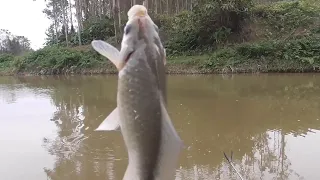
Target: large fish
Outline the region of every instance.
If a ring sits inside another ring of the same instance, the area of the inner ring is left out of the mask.
[[[128,21],[124,29],[124,33],[120,52],[110,44],[100,40],[94,40],[92,43],[93,48],[101,54],[109,59],[118,69],[118,83],[117,106],[96,130],[113,130],[120,129],[122,133],[127,150],[129,159],[128,166],[123,179],[128,180],[169,180],[174,179],[175,171],[179,155],[182,148],[183,144],[172,123],[167,111],[166,78],[165,72],[166,56],[165,50],[162,45],[158,33],[158,28],[149,16],[145,7],[140,5],[134,5],[128,12]]]

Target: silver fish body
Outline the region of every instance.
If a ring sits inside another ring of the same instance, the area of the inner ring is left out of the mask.
[[[108,52],[108,45],[104,46],[102,42],[93,42],[93,47],[99,52],[107,57],[115,57],[121,60],[125,59],[124,63],[120,65],[116,65],[119,69],[118,89],[117,98],[117,107],[108,117],[105,121],[106,126],[97,128],[100,130],[111,130],[120,127],[128,153],[129,160],[127,169],[124,176],[123,180],[167,180],[174,179],[176,163],[183,144],[172,124],[166,108],[167,95],[166,90],[165,59],[165,51],[160,41],[157,31],[157,27],[149,16],[139,16],[130,18],[126,26],[120,54],[112,53]]]
[[[120,125],[125,143],[128,150],[129,162],[130,175],[128,175],[128,179],[132,179],[131,174],[139,174],[139,179],[144,180],[149,180],[154,179],[154,176],[157,162],[159,159],[161,140],[161,125],[162,117],[160,99],[161,97],[156,78],[151,69],[145,62],[146,58],[140,58],[142,55],[137,52],[136,56],[134,55],[128,62],[126,66],[127,68],[119,75],[118,86],[118,94],[117,99],[118,109],[120,116]],[[133,173],[132,171],[138,171]]]
[[[119,72],[118,89],[118,93],[117,100],[120,117],[120,124],[125,143],[128,150],[129,162],[128,169],[125,175],[125,179],[134,179],[131,175],[137,175],[136,179],[143,180],[153,180],[160,175],[160,160],[164,152],[161,151],[162,131],[162,122],[164,118],[162,107],[165,103],[166,99],[166,79],[164,63],[162,59],[163,54],[160,53],[162,49],[156,45],[156,38],[149,37],[147,32],[143,30],[154,27],[147,27],[146,18],[138,18],[137,21],[143,21],[144,28],[140,29],[136,45],[138,47],[130,57],[124,68]]]

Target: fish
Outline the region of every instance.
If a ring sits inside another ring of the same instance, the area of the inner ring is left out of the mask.
[[[167,99],[165,66],[166,64],[166,52],[161,42],[159,35],[159,28],[152,20],[148,14],[146,8],[142,5],[133,5],[127,13],[128,19],[125,27],[120,51],[105,41],[99,40],[93,40],[91,44],[94,49],[102,55],[109,59],[116,67],[118,71],[117,106],[99,126],[96,130],[105,131],[120,130],[122,134],[128,153],[128,165],[123,178],[125,180],[169,180],[175,178],[175,172],[180,153],[184,146],[184,144],[174,127],[167,110]]]

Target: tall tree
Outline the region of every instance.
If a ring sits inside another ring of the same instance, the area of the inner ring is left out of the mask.
[[[59,31],[61,19],[60,20],[61,9],[60,9],[58,4],[58,0],[48,0],[46,6],[46,7],[43,11],[47,16],[48,19],[53,21],[55,33],[55,43],[58,43]]]
[[[21,55],[26,52],[32,50],[30,46],[30,44],[31,44],[29,39],[23,36],[14,35],[9,31],[4,29],[0,29],[0,53],[7,53],[15,55]]]
[[[119,25],[120,20],[119,17],[121,16],[117,14],[120,14],[120,11],[118,6],[119,4],[119,0],[113,0],[113,12],[114,24],[114,28],[116,41],[118,41],[118,38],[120,37],[118,37],[120,33],[120,28],[119,30],[120,24]]]
[[[61,3],[59,3],[61,10],[62,8],[63,24],[64,28],[64,32],[66,44],[67,48],[69,43],[68,40],[68,28],[69,30],[67,20],[67,15],[68,1],[66,0],[60,0],[59,2]]]
[[[79,45],[90,42],[93,36],[87,36],[88,33],[95,31],[103,31],[103,29],[97,30],[97,24],[106,22],[106,18],[113,18],[113,23],[111,24],[117,41],[121,36],[123,27],[122,21],[125,19],[127,11],[135,4],[142,4],[144,3],[150,13],[155,14],[172,14],[179,13],[184,10],[190,10],[194,7],[195,3],[201,3],[209,0],[131,0],[60,0],[46,0],[46,7],[43,11],[52,22],[54,32],[52,32],[52,27],[50,27],[50,32],[47,32],[48,35],[52,35],[55,37],[50,37],[50,42],[54,39],[53,43],[60,43],[64,42],[68,47],[70,41],[75,42]],[[74,31],[77,31],[77,36],[72,35]],[[221,0],[224,1],[232,1],[230,0]],[[74,26],[74,18],[76,22]]]
[[[82,19],[81,3],[81,0],[75,0],[76,16],[77,21],[78,25],[78,39],[79,45],[83,44],[81,42],[81,32],[83,28]]]

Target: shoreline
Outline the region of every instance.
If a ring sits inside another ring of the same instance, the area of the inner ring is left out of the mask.
[[[166,66],[166,74],[171,75],[182,75],[203,74],[207,75],[212,74],[257,74],[261,73],[265,74],[272,73],[320,73],[320,67],[304,66],[306,67],[291,67],[289,66],[285,68],[267,68],[257,64],[254,66],[249,66],[245,67],[237,66],[234,67],[228,66],[221,68],[216,68],[212,69],[208,68],[202,68],[197,65],[189,65],[173,63],[168,63]],[[115,75],[119,72],[113,67],[108,66],[104,68],[91,68],[81,69],[73,68],[58,70],[44,69],[19,72],[11,71],[4,72],[0,72],[0,76],[40,76],[63,75]]]

